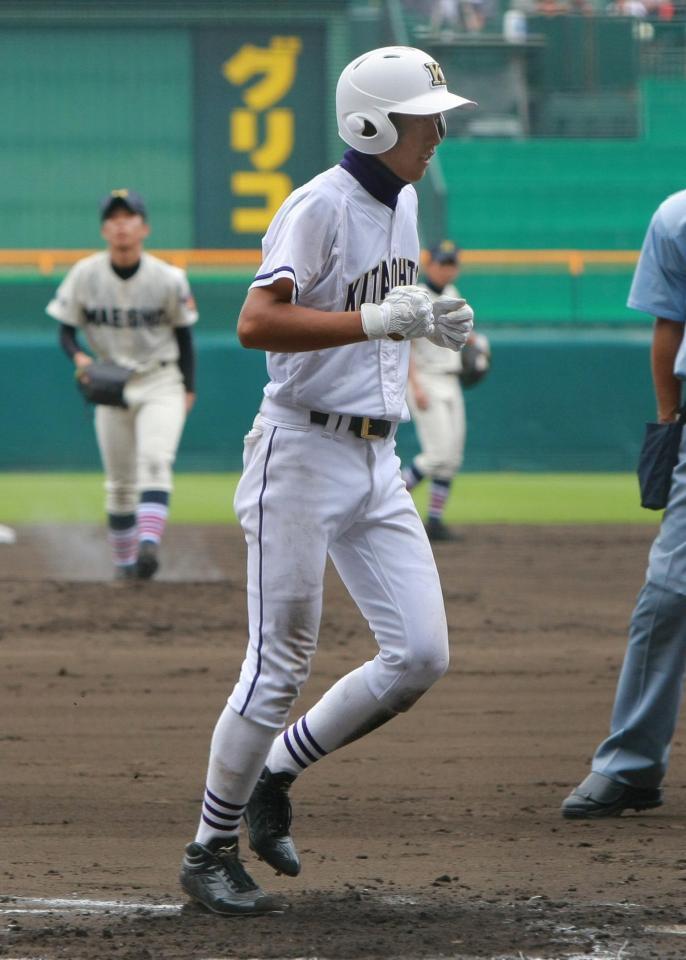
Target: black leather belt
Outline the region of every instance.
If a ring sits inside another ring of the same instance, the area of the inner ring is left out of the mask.
[[[383,439],[389,436],[393,425],[392,421],[356,416],[350,416],[348,429],[359,438],[368,440]],[[321,425],[327,425],[330,416],[336,417],[336,414],[330,415],[326,413],[317,411],[310,411],[310,422]],[[344,415],[339,415],[339,423]],[[336,429],[338,425],[333,427]]]

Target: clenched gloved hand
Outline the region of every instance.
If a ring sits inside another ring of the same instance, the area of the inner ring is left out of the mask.
[[[362,324],[364,332],[370,340],[389,338],[395,340],[404,340],[427,336],[434,331],[434,314],[431,301],[426,292],[415,286],[394,286],[381,304],[365,303],[361,305]]]
[[[458,351],[465,345],[473,329],[474,312],[464,299],[459,299],[444,297],[433,302],[434,330],[425,336],[436,345]]]

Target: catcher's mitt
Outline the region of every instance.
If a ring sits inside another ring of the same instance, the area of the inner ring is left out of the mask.
[[[127,407],[124,398],[124,388],[134,371],[130,368],[124,367],[112,362],[94,362],[77,370],[75,374],[78,388],[87,401],[94,404]]]
[[[462,349],[460,353],[461,363],[461,369],[458,374],[461,386],[466,389],[473,387],[481,381],[489,372],[491,364],[491,353],[490,344],[486,336],[482,334],[474,334]]]

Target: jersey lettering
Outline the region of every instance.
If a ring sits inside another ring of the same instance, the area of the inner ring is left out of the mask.
[[[387,295],[392,287],[399,285],[414,285],[418,272],[418,264],[407,258],[392,258],[390,265],[385,260],[348,285],[344,310],[348,312],[360,309],[361,304],[367,302],[380,303]]]
[[[142,309],[135,308],[125,309],[117,307],[112,308],[84,308],[84,320],[87,325],[121,328],[137,329],[142,327],[151,329],[170,324],[164,308]]]

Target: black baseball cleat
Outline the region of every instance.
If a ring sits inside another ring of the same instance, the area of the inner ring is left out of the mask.
[[[287,904],[280,898],[265,894],[246,871],[239,859],[238,840],[234,838],[228,841],[220,839],[204,844],[193,842],[186,846],[180,874],[180,883],[185,892],[195,901],[214,913],[229,916],[244,916],[286,912]]]
[[[135,579],[137,576],[137,564],[127,564],[125,565],[118,565],[115,567],[114,578],[115,581],[122,581]]]
[[[446,542],[451,541],[455,541],[459,539],[439,518],[430,517],[426,523],[425,527],[428,537],[431,542],[437,542],[441,541]]]
[[[292,816],[292,811],[288,791],[295,777],[287,773],[271,773],[265,766],[243,814],[248,826],[250,848],[276,871],[291,876],[297,876],[302,867],[293,841],[289,833]]]
[[[593,772],[564,800],[561,808],[562,816],[571,819],[587,819],[620,816],[625,809],[632,809],[638,811],[662,806],[662,792],[660,788],[637,788],[611,779],[602,774]]]
[[[139,579],[151,579],[157,571],[159,566],[158,551],[158,544],[152,541],[145,540],[140,542],[136,568],[136,574]]]

